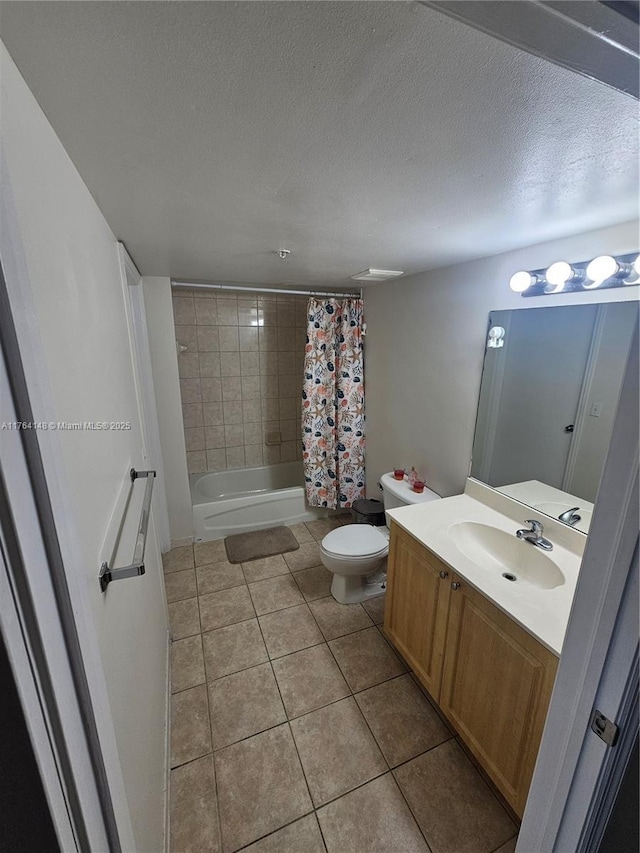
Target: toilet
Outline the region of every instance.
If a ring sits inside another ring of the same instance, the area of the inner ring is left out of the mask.
[[[320,546],[322,563],[334,575],[331,587],[332,596],[343,605],[360,602],[384,592],[386,585],[386,559],[389,548],[389,535],[388,520],[381,512],[370,514],[375,523],[362,523],[367,513],[361,513],[356,506],[353,514],[360,522],[341,526],[328,533],[322,540]],[[419,494],[409,487],[406,479],[399,481],[394,478],[392,473],[386,473],[381,478],[384,510],[440,499],[439,495],[426,488]],[[363,504],[373,504],[370,500]]]

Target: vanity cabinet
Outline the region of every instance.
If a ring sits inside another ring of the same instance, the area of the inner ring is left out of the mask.
[[[396,525],[392,524],[387,573],[387,591],[384,628],[387,635],[433,697],[438,700],[443,667],[448,607],[451,590],[449,570],[433,555],[412,537]]]
[[[385,631],[454,727],[470,751],[494,782],[517,815],[522,816],[536,759],[557,666],[557,657],[396,524],[392,524],[385,615]]]

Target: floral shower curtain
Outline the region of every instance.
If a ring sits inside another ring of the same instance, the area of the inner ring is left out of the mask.
[[[348,508],[365,493],[365,428],[362,326],[363,304],[361,299],[324,299],[310,298],[308,305],[308,321],[302,399],[302,430],[304,475],[307,500],[311,506],[334,508]]]

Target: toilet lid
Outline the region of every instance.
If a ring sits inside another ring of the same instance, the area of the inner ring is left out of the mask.
[[[351,524],[334,529],[324,537],[321,544],[324,550],[331,554],[348,557],[374,556],[388,549],[388,539],[376,527],[366,524]]]

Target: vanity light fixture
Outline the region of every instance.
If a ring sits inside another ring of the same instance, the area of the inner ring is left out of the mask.
[[[547,295],[559,293],[590,291],[599,288],[612,288],[640,284],[640,256],[636,253],[615,256],[601,255],[592,260],[570,264],[565,261],[559,261],[552,264],[545,270],[519,271],[512,275],[509,284],[510,288],[524,297]]]
[[[487,348],[501,348],[504,346],[505,330],[502,326],[494,326],[489,329],[487,344]]]

